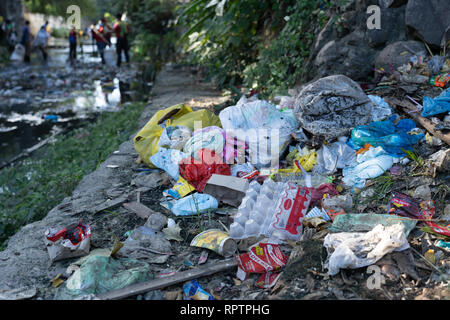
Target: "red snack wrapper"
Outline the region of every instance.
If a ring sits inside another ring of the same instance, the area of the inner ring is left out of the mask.
[[[282,273],[280,272],[278,273],[269,272],[262,274],[256,284],[257,287],[263,289],[268,289],[273,287],[276,283],[280,277]]]
[[[251,273],[261,273],[264,275],[268,272],[278,272],[286,265],[288,258],[281,250],[279,246],[275,244],[264,243],[260,243],[251,247],[248,253],[237,256],[238,268],[237,277],[242,280],[245,280],[246,276]],[[268,282],[275,284],[277,278],[269,275],[267,279],[272,279]],[[262,284],[267,284],[264,280]]]

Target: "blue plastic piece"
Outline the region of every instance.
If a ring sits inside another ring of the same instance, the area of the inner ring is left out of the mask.
[[[218,209],[218,201],[212,196],[208,194],[203,194],[195,193],[178,200],[172,208],[170,208],[173,213],[177,216],[186,216],[199,214],[209,211],[207,210]]]
[[[429,97],[424,97],[423,100],[423,109],[421,114],[423,117],[427,117],[443,113],[450,112],[450,88],[448,88],[448,89],[444,91],[437,97],[433,99]]]
[[[185,298],[185,300],[215,300],[213,296],[204,290],[196,280],[192,280],[192,281],[187,282],[183,287]]]
[[[374,147],[381,147],[389,154],[397,157],[405,155],[402,149],[408,150],[412,150],[412,146],[424,138],[424,134],[408,134],[407,132],[416,127],[415,123],[409,119],[403,119],[395,126],[393,122],[389,120],[373,122],[367,125],[358,126],[352,130],[351,138],[348,144],[355,149],[363,148],[367,142]]]

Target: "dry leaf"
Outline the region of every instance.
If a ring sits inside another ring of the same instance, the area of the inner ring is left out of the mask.
[[[182,300],[182,291],[180,288],[179,290],[173,291],[169,291],[165,293],[164,298],[167,300]]]
[[[180,228],[178,224],[165,228],[162,230],[165,235],[165,237],[168,241],[169,240],[183,241],[183,239],[180,235],[181,228]]]
[[[60,279],[60,278],[62,274],[60,272],[52,281],[52,286],[55,288],[59,287],[60,285],[64,283],[64,280]]]
[[[114,242],[113,248],[112,248],[110,256],[114,256],[124,245],[124,244],[120,242],[115,234],[113,234]]]

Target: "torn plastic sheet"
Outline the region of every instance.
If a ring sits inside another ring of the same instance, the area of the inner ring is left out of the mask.
[[[340,269],[356,269],[371,265],[375,263],[388,253],[395,251],[402,251],[409,248],[410,246],[406,238],[404,226],[400,223],[390,226],[377,225],[370,231],[366,233],[348,233],[348,232],[329,234],[324,238],[324,245],[328,253],[327,261],[325,263],[325,267],[330,275],[335,275],[339,273]]]
[[[356,164],[356,152],[349,146],[345,143],[339,141],[328,145],[324,145],[318,150],[317,155],[317,165],[313,168],[313,173],[324,173],[331,174],[335,173],[337,169],[341,169],[352,166]]]

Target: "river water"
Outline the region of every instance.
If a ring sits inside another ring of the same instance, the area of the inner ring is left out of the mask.
[[[114,67],[114,46],[108,49],[107,57],[111,57],[105,66],[101,66],[101,59],[96,53],[96,47],[87,41],[78,47],[77,60],[74,64],[68,62],[69,50],[67,40],[51,38],[50,42],[48,62],[45,64],[40,52],[32,52],[31,62],[28,66],[21,62],[15,62],[0,69],[0,167],[26,149],[35,145],[45,137],[56,132],[82,125],[93,119],[101,112],[113,112],[119,110],[120,104],[123,100],[123,82],[120,75],[128,72],[123,66],[121,71]]]

